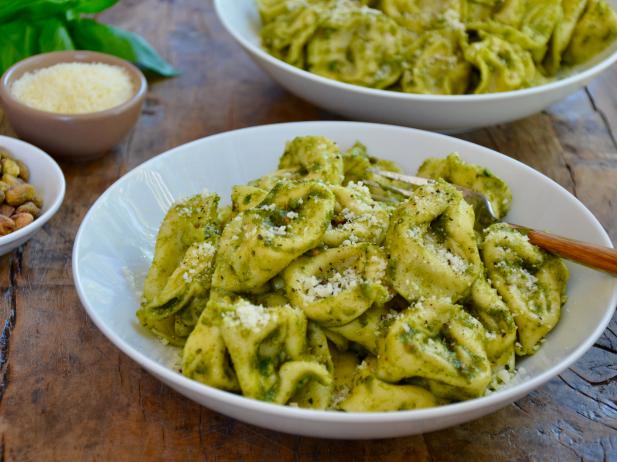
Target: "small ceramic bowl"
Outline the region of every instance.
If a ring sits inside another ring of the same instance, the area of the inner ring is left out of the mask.
[[[117,57],[101,53],[86,51],[65,51],[41,54],[31,57],[17,63],[7,70],[0,81],[0,98],[9,121],[18,136],[40,147],[54,156],[76,160],[86,160],[100,156],[122,141],[138,120],[147,90],[147,82],[141,71],[131,63]],[[129,100],[122,104],[106,110],[85,114],[61,114],[38,110],[21,103],[13,97],[10,91],[11,85],[25,73],[67,62],[103,63],[118,66],[126,70],[133,84],[134,94]]]
[[[61,206],[65,192],[65,179],[59,166],[51,157],[40,149],[28,143],[10,137],[0,136],[0,148],[7,150],[13,157],[24,162],[30,170],[30,183],[35,186],[38,192],[43,197],[43,207],[40,216],[31,223],[24,227],[4,236],[0,236],[0,256],[8,253],[28,240],[47,222],[51,219]]]

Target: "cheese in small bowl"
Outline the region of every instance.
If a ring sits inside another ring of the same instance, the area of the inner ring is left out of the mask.
[[[10,124],[18,136],[55,156],[76,160],[88,160],[107,153],[124,140],[139,119],[148,88],[146,79],[142,72],[130,62],[112,55],[90,51],[79,50],[45,53],[36,55],[18,62],[6,71],[0,80],[0,101]]]
[[[20,102],[35,109],[62,114],[82,114],[98,112],[118,106],[129,100],[135,91],[128,73],[121,67],[104,63],[72,62],[54,64],[49,67],[27,72],[14,82],[10,89],[11,95]]]

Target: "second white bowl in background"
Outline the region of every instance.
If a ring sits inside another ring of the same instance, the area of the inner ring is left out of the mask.
[[[290,65],[268,54],[260,45],[260,34],[261,24],[255,0],[214,0],[215,9],[220,20],[227,30],[257,64],[289,91],[318,106],[353,119],[410,126],[423,129],[452,133],[460,132],[511,121],[534,114],[583,87],[595,76],[617,61],[617,42],[568,77],[540,86],[509,92],[475,95],[434,95],[414,94],[368,88],[344,83],[319,76]],[[617,8],[617,0],[607,0],[613,8]]]

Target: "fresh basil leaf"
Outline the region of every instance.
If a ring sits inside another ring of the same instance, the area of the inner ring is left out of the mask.
[[[48,18],[52,16],[64,15],[71,10],[76,14],[92,14],[101,12],[116,4],[119,0],[0,0],[0,22],[18,18],[33,20]]]
[[[77,0],[0,0],[0,23],[20,18],[30,20],[34,20],[62,14],[69,8],[75,5]]]
[[[111,54],[133,62],[142,68],[166,77],[178,75],[178,71],[162,58],[145,39],[136,34],[104,24],[99,23],[91,19],[82,19],[68,22],[73,42],[77,48],[103,52]]]
[[[89,13],[87,14],[97,13],[105,10],[116,4],[119,0],[77,0],[77,5],[74,7],[77,12],[82,13]]]
[[[39,34],[38,38],[39,52],[43,53],[46,52],[67,50],[71,50],[75,49],[73,42],[66,27],[63,22],[54,18],[36,23]]]
[[[32,25],[25,21],[21,20],[0,25],[0,36],[2,39],[0,49],[0,72],[2,73],[15,63],[36,53],[36,33]]]

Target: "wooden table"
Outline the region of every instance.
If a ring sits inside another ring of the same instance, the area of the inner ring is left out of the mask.
[[[224,31],[215,17],[210,0],[125,0],[104,15],[104,20],[141,33],[185,73],[181,77],[153,82],[139,124],[126,142],[110,155],[86,164],[61,163],[68,183],[65,202],[58,215],[21,249],[1,259],[0,270],[2,336],[0,340],[0,461],[65,461],[84,460],[139,461],[236,460],[352,459],[461,461],[466,460],[617,460],[617,317],[597,343],[576,365],[537,391],[494,414],[459,427],[420,436],[380,441],[331,441],[297,437],[253,427],[215,413],[192,402],[163,385],[112,346],[89,320],[77,297],[71,274],[71,252],[75,233],[87,209],[111,183],[138,164],[171,147],[221,131],[274,122],[338,118],[288,94],[258,69]],[[540,114],[518,122],[469,133],[462,137],[515,157],[550,176],[582,200],[595,213],[615,241],[617,229],[617,66],[583,90]],[[0,133],[12,133],[3,120]]]

